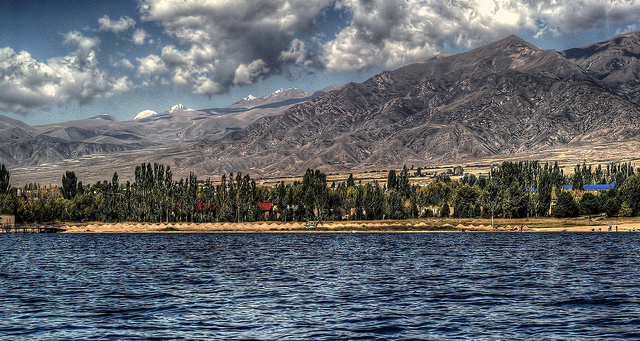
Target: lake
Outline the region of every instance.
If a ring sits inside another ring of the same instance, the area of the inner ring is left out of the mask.
[[[0,339],[27,340],[90,339],[103,340],[462,340],[565,340],[640,339],[640,233],[361,233],[211,234],[0,234]]]

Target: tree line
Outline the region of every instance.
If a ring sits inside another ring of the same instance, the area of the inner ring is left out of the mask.
[[[436,216],[465,218],[476,217],[490,218],[559,217],[574,217],[579,215],[640,216],[640,177],[630,163],[613,163],[593,168],[584,164],[576,165],[572,174],[566,176],[558,165],[534,161],[506,162],[491,168],[489,174],[478,176],[467,173],[452,180],[449,174],[439,174],[427,185],[410,184],[410,177],[418,175],[419,170],[412,175],[406,166],[400,171],[390,170],[385,185],[375,182],[363,184],[351,174],[345,182],[327,184],[327,176],[318,170],[307,170],[302,179],[289,184],[282,182],[272,187],[260,186],[248,175],[240,173],[224,175],[215,184],[209,179],[200,182],[192,172],[188,178],[175,181],[170,167],[160,164],[141,164],[135,168],[134,181],[121,183],[117,171],[111,178],[85,187],[71,170],[63,175],[59,193],[44,192],[35,184],[28,184],[21,188],[12,188],[9,184],[10,172],[0,164],[0,213],[15,214],[18,222],[91,221],[116,222],[122,221],[143,222],[240,222],[264,220],[294,221],[351,219],[358,220],[401,219]],[[590,184],[608,184],[614,181],[616,185],[607,190],[594,192],[584,191],[584,186]],[[257,203],[273,203],[267,210]],[[564,190],[564,185],[572,185],[574,190]],[[463,174],[461,167],[456,173]]]

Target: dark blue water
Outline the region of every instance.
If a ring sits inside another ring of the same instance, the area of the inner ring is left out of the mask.
[[[6,234],[0,235],[0,339],[19,340],[97,339],[102,340],[166,339],[339,340],[369,339],[388,340],[591,340],[640,339],[640,234],[628,233],[460,233],[398,234]]]

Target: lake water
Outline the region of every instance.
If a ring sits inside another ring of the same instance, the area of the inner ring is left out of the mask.
[[[0,234],[0,340],[60,340],[83,339],[112,340],[413,340],[593,340],[640,339],[640,233],[482,233],[302,234]]]

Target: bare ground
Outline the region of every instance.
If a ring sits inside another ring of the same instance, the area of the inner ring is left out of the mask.
[[[240,223],[140,223],[130,222],[108,223],[95,222],[83,223],[71,223],[63,224],[63,228],[67,229],[67,233],[170,233],[191,232],[209,233],[232,232],[256,232],[260,233],[271,232],[463,232],[490,232],[494,230],[489,219],[458,219],[429,218],[425,219],[364,221],[336,221],[324,222],[317,228],[306,228],[303,222],[275,222],[271,221]],[[640,218],[625,218],[607,219],[598,217],[592,218],[558,219],[548,218],[514,219],[495,219],[494,224],[497,231],[552,232],[589,232],[594,231],[608,232],[608,225],[612,226],[611,232],[615,232],[615,226],[618,225],[618,232],[640,231]]]

